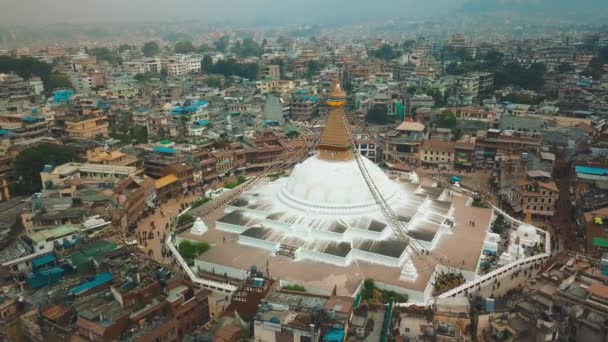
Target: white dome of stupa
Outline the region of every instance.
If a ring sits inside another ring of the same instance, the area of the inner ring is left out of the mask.
[[[338,213],[343,214],[347,211],[360,212],[377,211],[377,205],[354,159],[344,161],[326,160],[314,155],[295,167],[289,178],[278,193],[279,200],[288,206],[300,210],[329,214]],[[396,199],[398,192],[398,185],[389,179],[387,175],[376,165],[367,158],[363,157],[361,159],[379,191],[387,201]]]

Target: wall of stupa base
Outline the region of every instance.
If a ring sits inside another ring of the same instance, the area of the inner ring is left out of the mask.
[[[340,233],[336,233],[328,231],[324,231],[313,229],[311,229],[308,236],[313,239],[323,241],[328,241],[342,242],[344,239],[344,235]]]
[[[432,297],[434,285],[433,286],[434,280],[441,272],[448,273],[452,273],[457,272],[462,273],[466,283],[471,282],[478,278],[477,272],[473,272],[464,270],[455,269],[444,265],[438,264],[434,269],[425,288],[424,293],[424,301],[431,299]]]
[[[377,241],[387,237],[391,234],[389,233],[383,234],[384,231],[390,231],[390,227],[386,226],[383,232],[377,232],[369,230],[360,229],[349,227],[344,233],[345,238],[348,240],[357,240],[355,239],[370,240]]]
[[[376,281],[374,281],[375,286],[381,289],[386,290],[393,291],[398,293],[407,294],[408,296],[408,302],[419,303],[425,301],[425,297],[423,292],[410,289],[398,286],[388,284]]]
[[[231,267],[209,262],[203,260],[195,259],[194,262],[195,270],[199,270],[212,273],[223,276],[226,273],[230,278],[239,279],[245,279],[248,275],[248,270],[243,270],[236,268]]]
[[[351,252],[352,258],[357,260],[371,262],[369,263],[379,264],[392,267],[401,267],[409,257],[408,253],[404,251],[399,258],[397,258],[368,252],[363,250],[353,249]]]
[[[266,218],[269,214],[268,212],[264,211],[257,210],[248,208],[241,208],[246,214],[248,218],[259,219],[266,219]]]
[[[258,248],[266,250],[274,254],[279,248],[280,244],[276,242],[269,241],[250,237],[240,235],[238,240],[239,244]]]
[[[350,265],[352,259],[351,258],[352,251],[344,257],[337,256],[304,249],[301,248],[296,251],[295,255],[297,260],[307,259],[312,261],[325,263],[333,265],[342,267]]]
[[[271,220],[263,219],[260,224],[266,228],[270,228],[276,230],[284,232],[287,232],[291,230],[291,224],[275,221]],[[268,215],[269,214],[265,215],[268,216]]]
[[[217,221],[216,224],[216,229],[227,232],[231,233],[240,234],[247,230],[249,228],[243,226],[226,223]]]

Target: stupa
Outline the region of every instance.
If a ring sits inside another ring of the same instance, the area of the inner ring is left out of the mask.
[[[203,235],[208,229],[206,225],[200,217],[197,217],[190,230],[190,233],[196,235]]]
[[[294,167],[290,175],[266,183],[244,193],[240,198],[225,209],[224,215],[216,223],[215,230],[237,234],[239,244],[263,249],[275,255],[283,255],[298,260],[311,260],[341,266],[347,266],[356,261],[361,261],[401,268],[401,279],[411,281],[416,280],[417,272],[410,258],[412,241],[403,241],[396,237],[373,197],[358,166],[351,143],[344,111],[346,95],[339,84],[335,84],[329,94],[327,103],[329,111],[325,126],[320,137],[317,153]],[[389,176],[369,159],[362,157],[362,161],[376,187],[396,214],[411,238],[416,240],[416,245],[432,250],[442,234],[450,231],[453,209],[450,199],[444,189],[418,184],[415,175]]]

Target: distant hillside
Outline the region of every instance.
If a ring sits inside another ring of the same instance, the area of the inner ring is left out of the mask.
[[[595,20],[603,18],[608,18],[608,0],[503,0],[470,0],[457,11],[461,14],[477,15],[518,15],[527,18],[536,18],[560,20],[570,20],[580,22],[586,20]]]

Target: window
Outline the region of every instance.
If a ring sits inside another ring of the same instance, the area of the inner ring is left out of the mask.
[[[537,210],[537,206],[533,206],[533,210]]]

